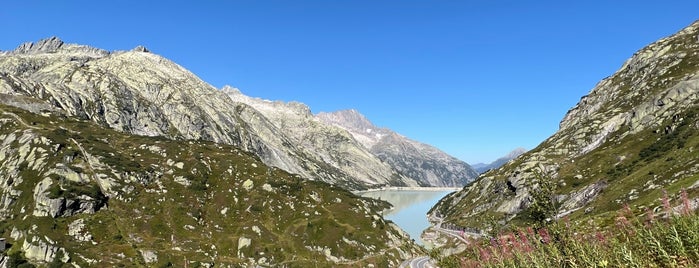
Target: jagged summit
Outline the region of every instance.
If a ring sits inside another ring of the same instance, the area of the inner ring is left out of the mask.
[[[61,48],[65,44],[62,40],[55,36],[49,38],[43,39],[37,42],[27,42],[22,44],[16,48],[13,52],[19,54],[45,53],[50,53],[55,52]]]
[[[340,124],[355,131],[361,131],[370,132],[375,131],[377,127],[372,124],[365,116],[358,111],[354,109],[348,109],[332,112],[319,112],[316,116],[324,121],[335,124]]]
[[[513,159],[522,154],[526,153],[527,151],[528,150],[522,147],[518,147],[511,151],[503,157],[511,159]]]
[[[84,60],[92,58],[101,58],[111,54],[109,51],[85,45],[66,43],[56,36],[55,36],[44,39],[42,39],[36,42],[26,42],[20,45],[15,49],[11,51],[1,52],[0,55],[51,55],[66,56],[75,60],[79,59]]]
[[[138,45],[138,46],[131,50],[134,52],[150,52],[150,50],[146,48],[146,47],[142,45]]]

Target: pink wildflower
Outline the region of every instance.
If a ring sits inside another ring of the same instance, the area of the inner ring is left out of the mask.
[[[691,215],[692,211],[689,199],[687,193],[685,189],[682,189],[681,192],[681,198],[683,206],[682,213],[685,216]]]
[[[666,190],[663,190],[663,194],[662,201],[663,206],[666,216],[666,217],[670,217],[672,214],[672,207]]]
[[[547,244],[550,242],[551,242],[551,238],[547,230],[543,228],[538,231],[542,243]]]

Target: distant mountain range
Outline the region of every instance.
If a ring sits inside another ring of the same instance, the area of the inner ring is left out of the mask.
[[[496,169],[507,163],[509,161],[513,159],[526,152],[527,150],[523,148],[516,148],[516,149],[488,164],[482,163],[473,164],[471,165],[478,173],[482,173],[492,169]]]
[[[345,129],[365,148],[384,162],[395,168],[399,173],[416,180],[422,185],[455,187],[460,187],[472,181],[477,175],[474,169],[466,163],[447,154],[432,146],[409,139],[389,129],[377,127],[356,110],[344,110],[330,113],[320,113],[315,117],[323,122]]]

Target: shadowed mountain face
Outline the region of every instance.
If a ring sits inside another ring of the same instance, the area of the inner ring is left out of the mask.
[[[660,207],[659,199],[665,188],[673,198],[681,188],[686,188],[691,198],[699,195],[699,55],[699,21],[667,38],[662,39],[638,51],[613,75],[602,80],[565,115],[557,132],[537,147],[498,169],[485,173],[461,191],[445,197],[432,211],[447,216],[447,221],[466,227],[489,228],[492,222],[509,223],[532,221],[532,192],[542,190],[540,185],[548,185],[552,188],[551,199],[555,201],[555,211],[550,211],[550,217],[568,215],[573,219],[596,219],[608,223],[612,211],[618,210],[626,202],[636,209]]]
[[[450,156],[436,148],[407,138],[389,129],[377,127],[361,114],[355,110],[344,110],[331,113],[320,113],[316,115],[319,120],[346,130],[367,149],[384,162],[397,169],[401,174],[418,181],[421,185],[438,186],[460,187],[471,181],[478,175],[467,163]]]
[[[323,181],[356,190],[382,186],[436,186],[461,184],[472,177],[450,177],[446,174],[433,173],[428,181],[410,170],[404,169],[389,157],[381,158],[342,129],[324,123],[311,116],[309,108],[302,104],[269,102],[248,97],[231,88],[217,90],[180,66],[141,47],[128,51],[107,51],[87,46],[65,43],[55,37],[34,43],[25,43],[13,51],[0,52],[0,94],[28,96],[37,100],[40,105],[47,105],[68,115],[96,122],[102,126],[137,135],[166,137],[172,139],[193,139],[235,145],[260,157],[264,163],[315,180]],[[448,156],[434,161],[453,161]],[[440,181],[440,175],[446,175],[446,181]],[[427,163],[438,167],[441,162]]]
[[[0,95],[2,102],[13,106],[0,105],[0,233],[12,246],[8,251],[16,263],[24,259],[41,266],[65,263],[82,267],[99,266],[199,267],[206,266],[238,267],[277,266],[306,267],[354,267],[358,266],[395,267],[403,260],[421,251],[400,229],[380,216],[387,203],[358,197],[343,189],[321,182],[309,181],[276,168],[267,167],[255,156],[233,146],[197,140],[175,141],[163,138],[130,135],[100,126],[93,122],[67,116],[38,100],[20,96]],[[16,107],[35,107],[40,115]]]

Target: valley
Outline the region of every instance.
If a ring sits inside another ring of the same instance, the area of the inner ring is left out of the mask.
[[[511,34],[490,34],[462,60],[491,55],[468,72],[434,71],[463,48],[440,49],[450,42],[423,43],[407,53],[402,46],[388,46],[390,51],[364,54],[379,41],[393,38],[384,32],[350,46],[361,51],[312,49],[301,58],[283,66],[284,56],[268,56],[259,50],[254,63],[270,61],[278,77],[262,75],[256,87],[267,89],[279,87],[286,93],[271,99],[250,96],[231,85],[206,80],[176,62],[141,45],[128,50],[109,50],[89,45],[65,42],[56,36],[20,44],[14,49],[0,52],[0,267],[372,267],[699,267],[699,20],[674,33],[642,47],[609,76],[602,79],[561,116],[557,129],[534,146],[515,144],[520,136],[540,131],[543,119],[565,100],[547,96],[578,85],[577,74],[544,73],[542,82],[519,89],[520,81],[539,75],[545,52],[526,52],[533,47],[504,47],[493,54],[491,39]],[[232,42],[218,52],[222,58],[229,53],[244,57],[256,45],[271,50],[292,45],[283,42],[290,34],[264,45],[250,37]],[[478,159],[462,147],[490,153],[518,148],[489,163],[469,164],[454,155]],[[319,95],[332,91],[333,96],[307,103],[290,100],[299,88],[309,85]],[[361,68],[394,79],[391,83],[352,75]],[[316,54],[349,56],[344,60],[321,64]],[[390,55],[401,55],[371,63],[350,61]],[[573,58],[589,43],[563,51]],[[488,107],[483,96],[495,96],[497,107]],[[231,81],[256,73],[238,70]],[[199,47],[184,54],[206,54],[208,48]],[[458,77],[465,84],[449,85],[447,77]],[[299,70],[307,63],[315,67],[311,75]],[[521,61],[533,61],[523,68],[507,69]],[[339,101],[361,100],[360,108]],[[437,57],[440,64],[420,65]],[[530,109],[541,114],[519,117]],[[316,22],[299,28],[315,30]],[[410,44],[424,40],[410,35]],[[380,126],[395,121],[396,129]],[[238,67],[236,63],[226,63],[229,71]],[[563,57],[552,55],[566,68]],[[494,81],[475,81],[482,76]]]

